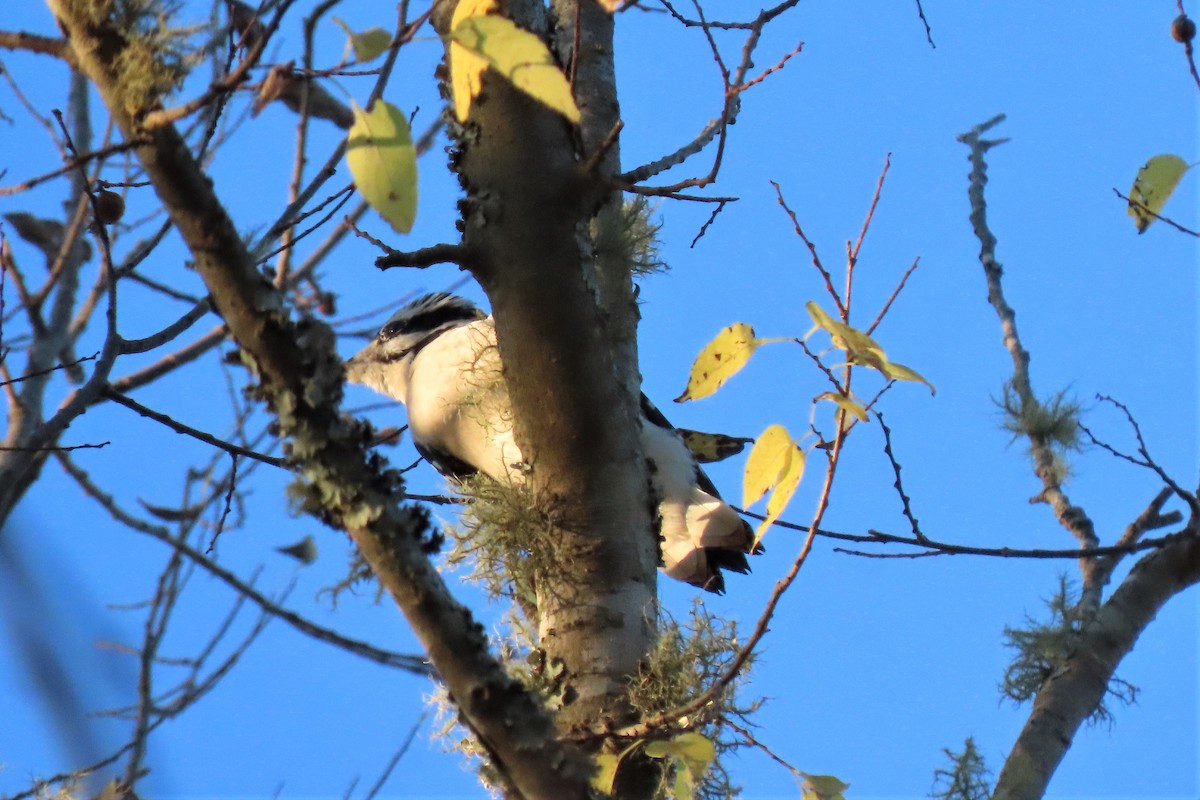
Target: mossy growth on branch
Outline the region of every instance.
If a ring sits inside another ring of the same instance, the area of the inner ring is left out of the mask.
[[[1016,651],[1014,659],[1007,668],[999,688],[1002,695],[1019,705],[1033,698],[1043,685],[1083,644],[1082,624],[1075,612],[1078,601],[1077,591],[1066,575],[1060,575],[1056,592],[1044,602],[1050,614],[1048,621],[1040,622],[1026,615],[1024,627],[1005,627],[1003,633],[1005,644]],[[1111,725],[1115,718],[1105,699],[1110,696],[1127,705],[1137,702],[1138,687],[1114,675],[1110,680],[1104,696],[1088,717],[1088,724],[1093,725],[1103,722]]]
[[[492,599],[505,598],[516,601],[528,616],[533,614],[536,607],[535,576],[539,571],[552,569],[555,563],[557,538],[554,526],[525,485],[506,485],[479,474],[457,481],[454,487],[462,500],[460,516],[456,525],[446,527],[450,543],[446,556],[448,566],[465,569],[466,580],[479,584]]]
[[[625,262],[636,277],[666,272],[669,266],[661,259],[659,235],[662,225],[653,218],[656,208],[642,195],[625,202],[617,214],[604,214],[597,217],[595,224],[595,247],[598,258]]]
[[[707,690],[726,674],[741,645],[734,623],[714,618],[698,600],[683,624],[663,613],[659,620],[660,639],[629,684],[629,702],[640,719],[650,719],[679,708]],[[697,800],[725,800],[739,795],[740,787],[734,786],[722,761],[723,755],[752,744],[752,716],[763,701],[740,702],[738,692],[749,676],[749,664],[713,700],[697,713],[677,719],[638,743],[643,745],[694,731],[710,740],[717,756],[695,789]],[[556,708],[563,703],[563,665],[549,663],[537,644],[535,627],[516,610],[508,612],[493,638],[493,647],[511,676],[533,690],[548,708]],[[499,796],[503,793],[499,776],[492,773],[485,750],[458,721],[458,711],[440,684],[427,699],[438,715],[433,735],[448,751],[461,753],[479,774],[482,783]],[[674,775],[670,766],[662,772],[656,798],[673,798]],[[617,739],[610,744],[618,749],[634,743]]]
[[[682,707],[724,678],[741,647],[735,623],[710,614],[702,601],[696,600],[685,622],[680,622],[665,612],[660,615],[658,642],[631,683],[629,694],[630,703],[643,719],[649,719]],[[662,732],[664,739],[685,732],[698,732],[712,743],[717,756],[696,788],[696,797],[705,800],[736,797],[741,789],[732,783],[723,762],[723,755],[753,743],[746,738],[753,725],[750,718],[762,703],[761,698],[746,702],[739,699],[739,691],[749,677],[754,656],[712,701],[699,711],[677,720]],[[670,798],[674,777],[669,768],[662,775],[658,796]]]
[[[175,19],[180,3],[161,0],[64,0],[64,4],[76,10],[97,29],[105,28],[119,32],[123,41],[111,65],[122,93],[122,104],[127,112],[136,115],[153,109],[159,105],[164,97],[179,87],[192,69],[202,61],[210,43],[197,41],[210,30],[208,23],[187,26],[179,25]]]
[[[1065,454],[1081,449],[1081,433],[1079,423],[1082,408],[1077,401],[1068,398],[1065,390],[1044,401],[1024,402],[1010,383],[1004,386],[999,404],[1004,414],[1003,428],[1013,435],[1013,440],[1026,439],[1030,444],[1030,450],[1041,445],[1048,446],[1055,462],[1050,465],[1056,480],[1064,480],[1069,472]]]

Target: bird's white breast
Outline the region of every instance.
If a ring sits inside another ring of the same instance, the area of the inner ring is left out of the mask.
[[[486,319],[446,331],[420,350],[412,361],[406,396],[410,433],[423,447],[449,453],[499,481],[516,482],[524,477],[519,467],[522,457],[513,438],[511,410],[491,320]]]

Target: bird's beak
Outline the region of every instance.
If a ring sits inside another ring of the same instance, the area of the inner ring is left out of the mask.
[[[347,382],[361,385],[363,373],[365,368],[364,359],[361,358],[363,351],[359,351],[356,355],[345,361],[345,373]]]

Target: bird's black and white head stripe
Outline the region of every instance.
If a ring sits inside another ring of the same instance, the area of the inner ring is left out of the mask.
[[[428,334],[439,330],[482,319],[484,315],[476,306],[463,298],[445,293],[436,293],[422,296],[397,311],[384,325],[378,333],[378,340],[383,341],[399,336]]]
[[[465,299],[448,293],[433,293],[420,297],[398,310],[382,327],[376,336],[375,343],[383,348],[384,360],[395,360],[418,351],[443,332],[484,318],[482,311]]]

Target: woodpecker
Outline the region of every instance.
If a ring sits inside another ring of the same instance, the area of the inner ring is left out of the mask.
[[[420,297],[394,313],[368,345],[346,362],[347,380],[370,388],[403,403],[407,407],[409,432],[417,451],[447,478],[457,479],[481,472],[502,483],[519,484],[525,480],[525,464],[513,436],[512,416],[492,319],[465,298],[443,292]],[[724,593],[723,569],[745,574],[750,571],[747,559],[754,538],[752,529],[720,496],[683,441],[659,410],[642,394],[641,445],[648,464],[660,538],[661,569],[671,577],[716,593]]]

